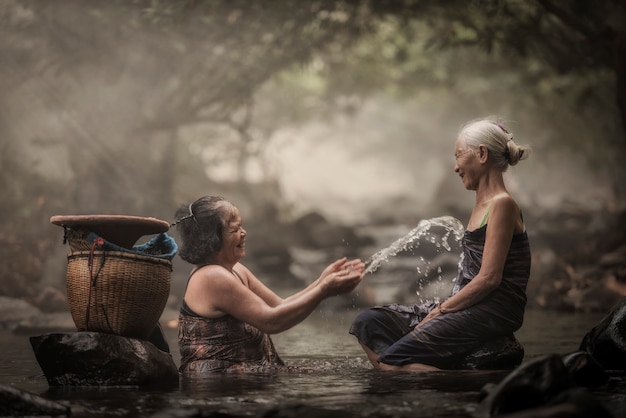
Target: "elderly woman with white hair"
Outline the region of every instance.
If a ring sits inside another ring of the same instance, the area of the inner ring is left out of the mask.
[[[461,129],[456,141],[454,170],[460,177],[466,189],[475,192],[476,200],[462,240],[463,254],[451,295],[438,303],[378,306],[359,313],[349,331],[356,336],[374,367],[383,370],[425,371],[463,368],[465,357],[490,340],[510,336],[522,326],[527,297],[526,288],[530,273],[531,251],[521,209],[506,189],[503,174],[510,167],[528,156],[528,148],[517,144],[513,139],[513,134],[493,117],[470,122]]]

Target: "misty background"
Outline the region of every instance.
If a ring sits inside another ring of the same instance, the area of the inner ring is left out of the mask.
[[[246,262],[255,266],[260,277],[300,273],[315,278],[328,258],[344,255],[364,257],[389,244],[425,218],[451,214],[465,223],[475,200],[453,171],[454,142],[461,125],[474,118],[499,115],[518,143],[532,146],[531,157],[506,172],[507,186],[523,208],[534,248],[533,300],[541,306],[572,309],[602,309],[624,277],[624,262],[598,263],[603,254],[620,258],[625,252],[624,220],[625,174],[625,8],[617,2],[551,1],[408,1],[164,1],[0,0],[0,210],[4,219],[0,227],[0,295],[27,300],[45,310],[62,309],[67,247],[62,245],[62,229],[49,223],[51,215],[120,214],[155,217],[172,222],[175,210],[205,194],[222,195],[240,208],[249,235]],[[190,266],[176,260],[174,294],[178,293]],[[589,288],[595,304],[579,302]],[[294,256],[307,258],[294,270]]]

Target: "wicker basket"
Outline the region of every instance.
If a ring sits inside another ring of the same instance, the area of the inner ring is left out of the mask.
[[[86,229],[82,228],[64,228],[64,239],[68,244],[72,252],[89,251],[93,244],[87,241],[87,237],[90,233],[90,231]]]
[[[144,339],[148,337],[157,323],[165,307],[170,291],[172,264],[170,260],[116,251],[76,251],[69,254],[66,278],[67,293],[71,314],[78,331],[91,331],[109,333],[124,336]]]

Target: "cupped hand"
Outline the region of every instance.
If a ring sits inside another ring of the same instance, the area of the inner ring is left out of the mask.
[[[320,277],[320,283],[323,287],[326,295],[331,296],[348,293],[354,289],[362,281],[365,268],[364,263],[358,259],[348,260],[345,257],[335,261],[325,268]]]

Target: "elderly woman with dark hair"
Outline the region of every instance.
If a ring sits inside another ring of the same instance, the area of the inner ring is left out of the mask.
[[[220,197],[205,196],[178,210],[176,214],[176,227],[181,239],[179,254],[182,259],[194,265],[188,281],[179,316],[179,346],[181,357],[180,372],[185,373],[201,373],[246,370],[283,365],[269,335],[287,330],[305,319],[325,298],[350,292],[359,284],[363,277],[364,265],[360,260],[339,259],[325,268],[318,279],[300,292],[283,299],[266,286],[247,268],[239,262],[245,255],[246,234],[239,211],[234,205]]]
[[[520,208],[505,186],[503,174],[509,166],[515,165],[527,156],[527,148],[513,141],[513,135],[493,117],[470,122],[460,131],[455,144],[455,170],[466,189],[475,192],[476,200],[462,241],[463,253],[457,277],[451,295],[438,304],[392,305],[371,308],[359,314],[351,326],[350,333],[356,336],[374,367],[383,370],[405,370],[422,371],[463,368],[464,357],[488,341],[503,337],[511,337],[522,325],[527,298],[525,291],[530,272],[531,255],[528,237]]]

